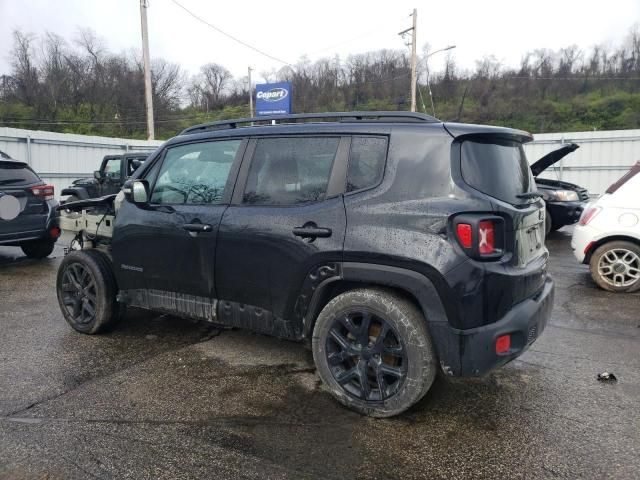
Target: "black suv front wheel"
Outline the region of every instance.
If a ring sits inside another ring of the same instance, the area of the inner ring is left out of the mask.
[[[372,288],[348,291],[332,299],[320,313],[315,326],[312,341],[314,359],[319,375],[334,397],[349,408],[373,417],[389,417],[399,414],[420,400],[426,393],[434,381],[437,365],[431,340],[428,333],[424,316],[414,304],[390,291]]]
[[[109,262],[103,253],[93,250],[83,250],[69,253],[62,262],[59,268],[57,276],[57,295],[59,304],[64,317],[71,327],[80,332],[88,334],[99,333],[117,321],[121,315],[121,306],[116,302],[117,286]]]

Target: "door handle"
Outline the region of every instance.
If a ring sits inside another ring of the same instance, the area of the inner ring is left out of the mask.
[[[183,229],[189,232],[194,232],[198,233],[203,232],[210,232],[214,229],[213,228],[212,226],[208,224],[194,223],[183,224]]]
[[[328,228],[312,227],[295,227],[292,231],[295,236],[313,238],[321,237],[322,238],[330,237],[332,233],[332,230]]]

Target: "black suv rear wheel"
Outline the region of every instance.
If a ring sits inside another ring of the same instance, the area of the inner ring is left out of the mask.
[[[121,316],[121,308],[116,300],[117,289],[115,280],[107,258],[100,252],[92,250],[70,252],[63,260],[58,270],[57,279],[57,295],[59,304],[64,317],[71,327],[80,332],[88,334],[99,333],[116,322]]]
[[[423,315],[411,302],[389,291],[378,289],[358,289],[341,294],[329,302],[319,315],[313,332],[312,345],[314,359],[319,375],[333,396],[344,405],[363,414],[375,417],[388,417],[399,414],[420,400],[432,385],[436,374],[437,364],[434,352]]]
[[[20,246],[25,255],[30,258],[41,259],[46,257],[50,255],[53,251],[55,243],[55,240],[44,239],[46,240],[40,240],[30,241],[26,243],[21,244]]]

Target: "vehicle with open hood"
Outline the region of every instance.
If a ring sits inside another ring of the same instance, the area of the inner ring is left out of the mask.
[[[564,226],[575,224],[579,219],[585,205],[589,200],[589,195],[586,189],[577,185],[557,179],[539,178],[545,170],[554,165],[566,156],[579,148],[577,144],[571,143],[553,151],[544,156],[530,166],[538,189],[543,195],[546,205],[545,235]]]

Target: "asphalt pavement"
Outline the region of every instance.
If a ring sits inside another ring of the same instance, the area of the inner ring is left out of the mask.
[[[425,398],[407,413],[384,421],[359,416],[338,404],[323,389],[315,373],[310,351],[302,345],[236,330],[220,330],[208,325],[140,311],[129,313],[124,322],[107,335],[87,336],[74,332],[64,321],[55,298],[55,274],[63,252],[58,247],[50,259],[35,261],[24,258],[19,249],[0,247],[0,479],[218,478],[334,479],[565,478],[640,478],[640,294],[612,294],[598,289],[589,277],[587,267],[577,264],[570,252],[568,232],[559,231],[547,241],[551,252],[550,271],[556,282],[556,302],[550,324],[530,350],[514,362],[481,378],[452,380],[439,378]],[[616,383],[597,382],[596,375],[607,370],[618,378]]]

